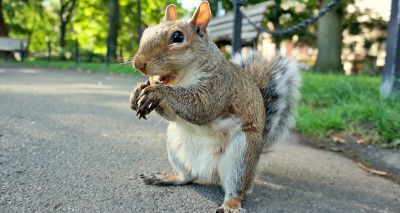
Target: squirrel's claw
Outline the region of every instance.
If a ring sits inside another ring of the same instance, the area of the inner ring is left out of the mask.
[[[138,111],[136,115],[139,116],[139,120],[142,118],[146,120],[147,120],[146,114],[144,114],[139,112]]]
[[[146,118],[145,116],[149,114],[152,111],[158,106],[160,102],[160,98],[158,93],[152,90],[152,87],[148,87],[144,89],[139,96],[138,100],[136,104],[137,108],[137,116],[138,114],[140,119],[141,117]]]
[[[143,173],[138,176],[143,180],[143,182],[147,185],[162,185],[163,180],[162,175],[165,173],[158,172],[154,172],[152,173]]]
[[[142,83],[138,83],[132,92],[129,99],[131,109],[136,111],[138,110],[138,106],[137,103],[139,99],[141,93],[143,89],[144,89],[149,86],[150,86],[150,82],[148,79],[146,82]]]

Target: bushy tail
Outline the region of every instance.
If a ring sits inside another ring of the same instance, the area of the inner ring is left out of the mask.
[[[233,60],[233,62],[241,66],[246,70],[250,72],[261,91],[264,100],[265,108],[265,113],[266,123],[264,131],[265,143],[271,144],[280,139],[287,134],[289,129],[295,125],[294,113],[295,115],[294,108],[299,98],[300,75],[296,61],[289,61],[285,58],[281,56],[276,56],[271,60],[267,60],[259,53],[251,50],[246,56],[236,55]]]

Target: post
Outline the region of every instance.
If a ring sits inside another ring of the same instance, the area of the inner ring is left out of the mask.
[[[51,60],[51,42],[49,38],[47,36],[46,39],[48,52],[48,56],[47,57],[49,63]]]
[[[24,56],[25,52],[24,49],[23,40],[21,40],[20,45],[20,51],[21,61],[24,61]]]
[[[110,63],[110,39],[111,38],[107,37],[106,45],[107,45],[106,59],[106,63],[108,67]]]
[[[240,8],[243,4],[243,1],[241,0],[235,0],[233,1],[234,17],[233,38],[232,43],[232,55],[233,55],[239,51],[240,51],[241,47],[241,35],[242,15],[240,9]]]
[[[79,44],[77,39],[75,39],[74,50],[74,55],[75,65],[77,66],[79,62]]]
[[[400,5],[399,0],[392,0],[390,21],[388,25],[386,55],[385,64],[383,70],[382,77],[382,81],[380,91],[382,97],[387,97],[391,95],[391,93],[400,92],[400,41],[399,36],[400,38]]]
[[[138,44],[140,43],[141,35],[142,37],[141,21],[141,0],[138,0],[137,10],[138,16],[137,18],[138,22],[137,21],[138,29]]]
[[[123,55],[123,51],[122,46],[120,46],[119,51],[120,59],[120,63],[123,63],[124,61]]]

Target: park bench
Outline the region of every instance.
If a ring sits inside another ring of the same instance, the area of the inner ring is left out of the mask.
[[[229,44],[233,38],[234,14],[231,12],[221,17],[217,17],[211,20],[208,26],[209,31],[211,36],[215,43],[224,45],[225,44]],[[265,2],[249,6],[241,10],[245,16],[247,16],[257,27],[261,27],[265,18],[265,14],[267,9],[274,6],[274,2],[270,1]],[[260,33],[258,29],[246,19],[244,17],[242,20],[241,35],[242,44],[246,45],[254,43],[257,39]]]
[[[21,60],[23,60],[28,46],[29,40],[25,39],[17,39],[5,37],[0,37],[0,51],[3,52],[19,52],[20,54]]]

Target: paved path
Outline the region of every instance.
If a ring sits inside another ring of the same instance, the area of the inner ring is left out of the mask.
[[[218,187],[195,184],[183,187],[167,187],[145,186],[137,178],[138,174],[144,171],[171,171],[167,158],[165,143],[166,122],[157,116],[151,116],[148,121],[139,121],[129,109],[128,100],[130,89],[137,79],[130,77],[113,76],[104,74],[91,74],[68,71],[45,71],[30,69],[0,68],[0,212],[47,212],[51,211],[106,212],[210,212],[222,202],[223,194]],[[243,204],[251,212],[400,212],[400,186],[380,177],[372,176],[362,170],[353,162],[334,153],[305,147],[296,143],[294,138],[288,142],[277,144],[270,152],[263,155],[259,165],[253,193]]]

